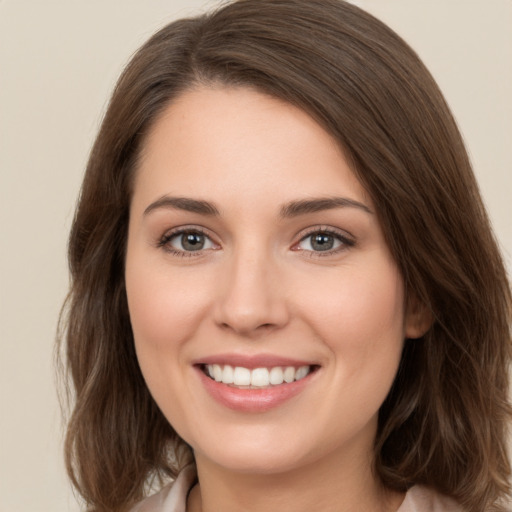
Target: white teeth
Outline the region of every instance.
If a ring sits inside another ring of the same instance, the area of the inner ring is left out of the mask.
[[[213,367],[213,377],[217,382],[221,382],[222,380],[222,373],[223,373],[222,369],[220,365],[214,364]]]
[[[305,377],[309,372],[310,371],[309,366],[302,366],[296,370],[295,376],[295,380],[299,380]]]
[[[218,382],[242,387],[261,388],[289,383],[302,379],[310,373],[311,367],[307,365],[296,368],[292,366],[284,367],[258,368],[251,370],[244,367],[233,367],[229,365],[224,365],[214,364],[212,365],[206,365],[206,370],[209,376]]]
[[[269,385],[269,373],[268,369],[264,368],[258,368],[252,370],[251,375],[251,385],[258,387],[265,387]]]
[[[235,367],[233,379],[233,383],[238,386],[249,386],[251,383],[251,370],[243,367]]]
[[[275,367],[270,370],[269,375],[269,380],[270,384],[275,385],[279,385],[283,383],[284,379],[283,375],[283,371],[281,367]]]
[[[234,383],[234,371],[232,367],[228,365],[225,365],[222,374],[222,382],[226,384],[230,384]]]
[[[294,381],[295,377],[295,368],[293,367],[286,367],[283,374],[284,376],[284,380],[286,383],[290,383]]]

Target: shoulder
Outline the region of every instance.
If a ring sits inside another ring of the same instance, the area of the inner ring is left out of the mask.
[[[410,489],[407,493],[403,503],[397,512],[463,512],[463,509],[452,499],[430,488],[420,485],[416,485]]]
[[[175,481],[162,488],[159,492],[141,501],[132,508],[129,512],[185,512],[188,493],[191,488],[197,479],[195,466],[191,464],[182,469]]]

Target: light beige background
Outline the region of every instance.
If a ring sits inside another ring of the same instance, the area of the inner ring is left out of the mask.
[[[217,4],[200,0],[0,0],[0,337],[0,512],[78,511],[78,507],[66,481],[60,455],[62,434],[54,384],[52,355],[57,316],[67,288],[66,239],[87,155],[116,77],[135,49],[165,22]],[[353,0],[391,25],[415,48],[433,72],[452,107],[467,142],[475,168],[498,237],[505,253],[508,267],[512,269],[512,1],[505,0]]]

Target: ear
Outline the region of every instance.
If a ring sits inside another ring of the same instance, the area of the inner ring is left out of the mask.
[[[411,339],[416,339],[422,337],[429,330],[433,323],[434,319],[431,311],[413,292],[409,296],[407,301],[404,322],[404,333],[406,338]]]

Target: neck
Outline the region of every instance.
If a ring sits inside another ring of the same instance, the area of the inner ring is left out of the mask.
[[[372,455],[362,459],[356,457],[357,464],[350,456],[343,465],[338,457],[327,457],[296,469],[275,473],[250,473],[234,471],[219,467],[207,459],[196,454],[199,484],[191,491],[186,512],[216,512],[220,510],[224,512],[260,512],[277,509],[281,512],[309,512],[313,510],[321,510],[325,512],[393,512],[398,509],[403,499],[403,495],[384,488],[372,471]]]

